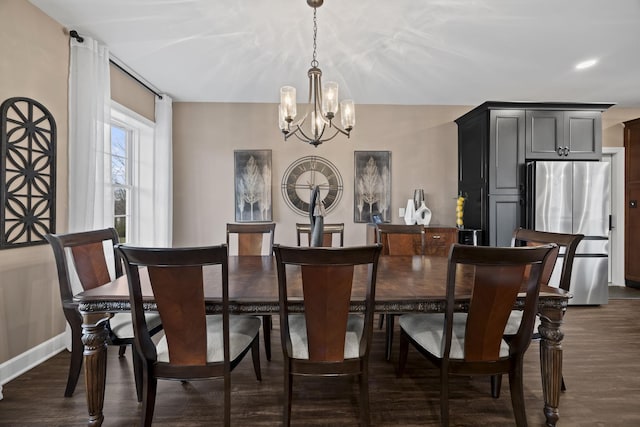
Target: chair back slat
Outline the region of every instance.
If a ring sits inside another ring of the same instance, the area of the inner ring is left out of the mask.
[[[573,234],[548,232],[519,228],[514,232],[512,246],[533,246],[554,243],[558,246],[551,255],[544,267],[541,280],[542,284],[549,285],[552,275],[557,263],[557,259],[561,254],[563,258],[562,269],[560,273],[559,288],[569,292],[570,288],[573,264],[578,244],[584,239],[584,234]]]
[[[76,271],[83,289],[86,291],[107,283],[111,281],[105,256],[102,241],[98,241],[82,245],[71,247]]]
[[[514,305],[525,276],[525,266],[476,266],[474,282],[466,327],[464,356],[466,361],[475,361],[496,360],[499,356],[500,348],[506,323]]]
[[[383,255],[400,256],[424,255],[425,241],[425,233],[424,226],[420,225],[381,224],[377,224],[378,241],[383,245]]]
[[[332,362],[344,360],[345,338],[351,294],[354,266],[322,266],[306,265],[301,267],[302,271],[303,290],[305,305],[305,317],[307,328],[309,361],[327,361]]]
[[[252,256],[271,255],[273,246],[275,230],[275,223],[260,223],[238,224],[227,223],[226,228],[226,241],[228,248],[230,245],[230,235],[233,234],[237,235],[237,255],[242,256]],[[263,243],[265,236],[269,239],[266,245]],[[263,252],[265,246],[267,249]]]
[[[239,233],[238,236],[238,256],[259,256],[262,254],[263,234],[259,233]]]
[[[543,267],[543,270],[541,276],[541,284],[548,285],[549,283],[556,265],[556,263],[559,253],[560,245],[552,249],[552,250]],[[531,247],[543,245],[550,242],[527,241],[525,245]],[[524,276],[528,277],[528,270],[526,275]]]
[[[338,235],[340,248],[344,246],[344,223],[328,223],[323,225],[323,234],[322,247],[333,247],[334,234]],[[307,246],[311,243],[311,225],[307,223],[296,223],[297,245],[301,247],[302,241],[301,236],[306,234],[307,240]]]
[[[148,270],[151,285],[160,315],[164,325],[164,329],[167,340],[170,363],[174,365],[206,365],[207,345],[204,298],[202,266],[168,267],[156,267],[150,266]],[[180,291],[176,292],[177,287]]]

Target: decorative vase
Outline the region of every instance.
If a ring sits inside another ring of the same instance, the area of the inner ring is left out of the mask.
[[[405,209],[405,211],[404,220],[407,225],[412,225],[416,223],[415,220],[415,209],[414,200],[412,199],[408,199],[407,205]]]
[[[415,212],[414,217],[417,224],[425,225],[425,226],[429,225],[431,218],[432,214],[430,209],[426,206],[424,201],[422,201],[419,208]]]
[[[423,189],[416,189],[415,188],[413,197],[414,201],[414,208],[417,209],[420,207],[425,200],[425,196],[424,191]]]

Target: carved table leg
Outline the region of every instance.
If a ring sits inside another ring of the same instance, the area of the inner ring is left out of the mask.
[[[554,427],[559,419],[559,401],[561,389],[562,375],[562,348],[561,344],[564,334],[560,329],[565,308],[559,306],[557,307],[543,307],[540,312],[541,324],[539,328],[539,332],[541,337],[540,348],[540,354],[541,370],[543,394],[545,403],[544,410],[547,426]]]
[[[83,332],[82,341],[84,345],[84,363],[85,381],[87,397],[87,402],[89,414],[88,426],[101,426],[104,418],[103,411],[105,388],[107,353],[107,344],[108,332],[106,327],[108,319],[111,317],[109,313],[86,313],[83,314]]]

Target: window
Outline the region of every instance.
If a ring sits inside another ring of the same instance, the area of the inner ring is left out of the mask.
[[[131,192],[132,188],[130,171],[131,165],[132,131],[116,123],[111,123],[111,181],[113,190],[114,210],[114,225],[122,242],[127,242],[128,233],[127,232],[131,227],[131,213],[129,208],[131,199]]]
[[[113,198],[113,223],[122,242],[137,244],[148,241],[153,232],[153,213],[151,208],[153,204],[151,198],[153,194],[153,147],[154,123],[134,112],[112,101],[111,118],[111,182]]]

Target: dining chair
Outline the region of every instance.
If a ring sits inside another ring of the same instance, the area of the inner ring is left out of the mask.
[[[360,423],[365,426],[369,425],[368,365],[372,335],[377,268],[381,245],[335,248],[274,246],[278,278],[281,341],[284,359],[284,426],[290,426],[291,416],[293,376],[311,376],[330,377],[350,375],[359,377],[360,393]],[[358,294],[355,298],[364,298],[364,313],[349,313],[352,294],[354,268],[368,268],[367,278],[363,288],[364,295]],[[304,313],[290,313],[288,307],[289,281],[301,280],[301,288],[304,301]]]
[[[256,223],[238,224],[228,223],[226,227],[227,245],[230,249],[235,242],[230,239],[231,235],[236,235],[237,239],[237,255],[242,256],[255,256],[272,255],[272,250],[274,241],[275,227],[276,223]]]
[[[274,238],[276,223],[262,223],[236,224],[228,223],[226,226],[226,238],[227,246],[230,247],[231,235],[237,235],[237,256],[271,256],[273,252]],[[271,315],[262,315],[263,337],[266,357],[269,362],[271,359],[271,340],[272,320]]]
[[[151,426],[155,404],[158,379],[174,379],[185,380],[224,378],[224,426],[230,426],[230,398],[231,390],[230,373],[239,363],[250,349],[256,378],[261,381],[259,342],[260,319],[253,316],[229,315],[228,265],[228,253],[226,245],[194,248],[144,248],[119,245],[115,248],[123,259],[128,283],[133,320],[135,350],[142,359],[143,375],[143,406],[141,416],[142,425]],[[204,268],[219,274],[220,291],[216,297],[221,299],[221,314],[207,315],[205,311]],[[151,293],[163,324],[165,334],[156,344],[151,339],[146,324],[145,309]]]
[[[71,337],[71,357],[69,371],[64,396],[70,398],[73,394],[82,368],[84,345],[82,341],[82,317],[73,298],[75,294],[103,285],[122,275],[122,264],[115,255],[114,248],[119,242],[118,235],[114,227],[91,231],[61,234],[46,234],[45,238],[52,246],[57,269],[60,294],[64,315],[70,327]],[[119,352],[120,357],[124,357],[126,346],[133,343],[133,327],[130,313],[116,313],[107,322],[108,338],[107,343],[120,347]],[[134,351],[132,355],[138,402],[142,399],[141,381],[142,377],[141,362]],[[147,317],[147,324],[152,335],[163,329],[159,315],[149,313]]]
[[[512,242],[512,246],[533,246],[554,243],[558,246],[548,259],[542,274],[541,283],[549,286],[555,271],[559,270],[559,278],[558,287],[567,292],[570,290],[573,263],[578,245],[583,238],[584,234],[572,234],[548,232],[519,228],[514,231]],[[522,310],[513,310],[509,318],[505,331],[506,340],[516,333],[521,322]],[[493,397],[499,397],[501,386],[501,376],[491,377],[491,391]],[[540,324],[540,319],[536,316],[534,328],[533,339],[540,339],[538,328]],[[567,390],[564,380],[562,377],[561,391]]]
[[[509,374],[511,398],[517,426],[527,426],[523,386],[523,359],[532,337],[544,261],[556,248],[555,244],[532,247],[505,248],[473,246],[454,244],[449,256],[444,313],[405,314],[399,318],[401,331],[398,376],[402,376],[406,365],[410,343],[440,370],[440,409],[442,426],[449,426],[449,375],[459,375],[463,376]],[[511,340],[504,340],[504,330],[513,307],[520,292],[524,292],[524,307],[521,324]],[[467,312],[454,312],[455,294],[471,295]],[[473,274],[471,289],[458,289],[458,278]]]
[[[425,251],[425,227],[419,224],[415,225],[389,224],[382,223],[376,225],[377,239],[383,246],[382,255],[401,256],[424,255]],[[390,360],[391,356],[396,314],[380,314],[378,327],[382,328],[385,318],[387,321],[385,343],[385,354],[386,360]]]
[[[423,225],[415,224],[417,225],[392,224],[382,223],[376,225],[377,241],[383,245],[382,255],[394,255],[398,256],[403,255],[424,255],[425,249],[425,230]]]
[[[333,247],[333,239],[334,235],[337,235],[339,239],[339,247],[344,247],[344,223],[323,224],[323,240],[322,247]],[[307,246],[309,246],[311,239],[311,225],[306,223],[296,223],[297,245],[301,246],[302,241],[301,236],[306,234],[307,238]]]

